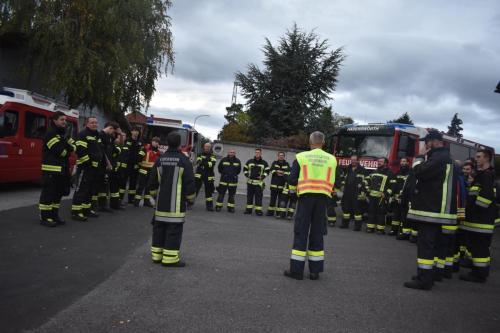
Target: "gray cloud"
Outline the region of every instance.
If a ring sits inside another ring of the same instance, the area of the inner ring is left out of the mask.
[[[500,77],[500,44],[497,39],[500,28],[500,2],[492,0],[476,2],[467,1],[439,2],[429,0],[416,2],[389,0],[359,3],[345,0],[327,1],[293,0],[289,1],[267,0],[254,1],[216,0],[206,1],[176,0],[171,12],[175,41],[176,61],[175,76],[207,87],[224,82],[232,82],[236,71],[244,71],[249,63],[261,64],[262,56],[261,47],[266,36],[275,42],[294,21],[305,30],[315,29],[321,38],[327,38],[333,48],[344,46],[348,57],[341,72],[338,91],[332,104],[337,112],[354,117],[357,121],[385,121],[408,111],[419,125],[438,124],[443,130],[448,124],[453,114],[458,112],[464,121],[464,133],[500,148],[500,139],[493,129],[500,126],[500,95],[492,92]],[[223,123],[223,110],[199,109],[197,113],[212,113],[212,117],[203,121],[220,129]],[[186,110],[167,110],[186,117]],[[231,90],[226,95],[229,102]]]

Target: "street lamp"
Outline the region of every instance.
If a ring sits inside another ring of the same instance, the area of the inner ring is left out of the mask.
[[[201,115],[199,115],[194,118],[193,129],[195,129],[196,122],[198,118],[204,117],[208,117],[211,115],[205,114]]]

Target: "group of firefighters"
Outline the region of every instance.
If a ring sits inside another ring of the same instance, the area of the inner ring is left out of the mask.
[[[83,222],[90,218],[97,218],[100,212],[112,213],[114,211],[123,210],[125,206],[122,202],[128,189],[128,203],[138,206],[143,199],[145,206],[152,207],[152,194],[146,189],[149,172],[160,155],[159,146],[159,138],[154,137],[148,145],[143,146],[140,137],[140,128],[133,127],[129,138],[116,122],[107,122],[102,130],[98,132],[98,120],[94,117],[88,117],[84,129],[78,133],[76,140],[67,135],[65,114],[61,112],[55,112],[52,118],[51,125],[44,139],[42,158],[42,189],[39,202],[40,222],[43,226],[53,227],[66,223],[59,215],[60,202],[63,195],[69,195],[72,181],[75,187],[71,209],[72,219]],[[70,170],[69,157],[72,152],[76,152],[76,173]]]
[[[452,272],[459,270],[459,259],[472,268],[472,272],[460,276],[464,281],[485,282],[489,274],[490,256],[489,249],[497,215],[494,173],[491,164],[492,152],[480,149],[474,159],[466,161],[459,167],[457,161],[452,160],[439,132],[432,131],[424,138],[428,153],[415,159],[412,168],[407,158],[402,158],[396,175],[391,172],[386,158],[378,158],[378,169],[370,173],[360,164],[357,156],[353,155],[349,166],[340,170],[328,155],[320,153],[323,142],[316,137],[314,152],[305,160],[310,166],[298,166],[299,153],[292,168],[286,160],[284,152],[279,152],[276,159],[270,166],[262,157],[262,149],[256,148],[254,157],[242,165],[234,149],[230,149],[227,156],[217,161],[210,143],[205,144],[193,167],[188,158],[178,150],[180,138],[175,132],[168,136],[168,150],[162,155],[159,150],[159,139],[153,137],[150,144],[143,146],[139,128],[133,128],[128,138],[116,122],[107,122],[99,132],[97,119],[91,116],[75,141],[66,135],[66,122],[64,113],[56,112],[44,141],[42,171],[42,191],[39,204],[41,225],[52,227],[65,223],[58,214],[61,197],[70,193],[70,178],[77,179],[71,210],[73,219],[82,222],[101,213],[124,209],[123,199],[128,189],[128,202],[138,207],[143,199],[144,205],[152,207],[155,198],[152,253],[153,261],[170,266],[184,266],[178,256],[185,213],[203,186],[207,211],[221,212],[225,195],[228,191],[227,212],[235,213],[235,197],[239,176],[242,170],[247,182],[247,199],[244,214],[264,215],[262,202],[266,176],[270,178],[270,199],[266,215],[289,219],[293,217],[297,203],[302,198],[302,215],[312,206],[321,211],[324,198],[325,207],[323,226],[315,229],[326,233],[326,225],[335,226],[337,201],[341,202],[342,214],[340,228],[348,228],[351,220],[355,221],[353,231],[360,231],[365,220],[367,233],[385,234],[386,224],[390,225],[389,235],[395,235],[398,240],[409,240],[418,246],[418,274],[404,286],[419,289],[432,289],[433,282],[452,277]],[[322,246],[306,249],[307,241],[299,240],[300,249],[292,249],[291,270],[284,273],[287,277],[301,278],[301,274],[293,272],[297,260],[304,261],[307,252],[313,268],[321,262],[313,275],[322,271],[323,250]],[[71,178],[68,157],[74,151],[77,157],[77,171]],[[314,243],[314,239],[296,223],[305,219],[298,214],[294,225]],[[216,166],[220,175],[219,185],[215,187]],[[316,224],[309,221],[308,229]],[[218,194],[214,205],[215,189]]]

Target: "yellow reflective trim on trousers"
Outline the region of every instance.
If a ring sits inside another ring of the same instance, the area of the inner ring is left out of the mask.
[[[44,164],[42,164],[42,171],[56,172],[60,172],[62,171],[62,167],[60,166]]]
[[[479,258],[474,258],[473,256],[472,260],[473,262],[480,263],[489,263],[491,261],[491,257]]]
[[[52,208],[56,208],[56,209],[60,208],[60,204],[54,203],[51,204]]]
[[[55,137],[53,138],[46,143],[48,144],[46,144],[49,149],[51,149],[53,145],[54,145],[58,142],[60,141],[58,137]]]
[[[315,251],[309,250],[307,251],[307,255],[312,256],[324,256],[324,250],[319,251]]]
[[[94,167],[98,167],[98,162],[96,161],[92,161],[92,166]]]
[[[39,206],[38,204],[39,210],[46,211],[52,210],[53,206],[52,208],[52,205],[39,204]]]
[[[156,216],[163,217],[185,217],[185,212],[168,212],[156,211],[155,214]]]
[[[442,229],[449,230],[457,230],[458,228],[458,226],[456,225],[442,225]]]
[[[483,224],[468,222],[466,221],[462,224],[465,226],[471,227],[472,228],[481,229],[492,230],[494,229],[494,225],[492,224]]]
[[[417,258],[417,262],[418,264],[429,265],[434,265],[434,259],[427,259]]]
[[[163,249],[164,248],[158,247],[153,247],[152,245],[151,250],[153,252],[158,253],[162,253]]]
[[[306,251],[303,251],[292,249],[292,255],[295,255],[304,257],[308,254],[307,253]]]

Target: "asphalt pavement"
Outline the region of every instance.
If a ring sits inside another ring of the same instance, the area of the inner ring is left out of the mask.
[[[124,212],[102,215],[85,223],[69,222],[66,226],[49,229],[37,225],[37,211],[34,205],[0,212],[0,332],[15,332],[25,330],[37,332],[288,332],[500,332],[500,264],[494,260],[490,280],[485,284],[476,284],[459,281],[457,277],[437,284],[431,292],[406,289],[401,285],[416,272],[415,245],[392,238],[331,227],[325,239],[326,262],[325,270],[319,281],[296,281],[283,277],[283,270],[288,267],[292,240],[292,222],[272,218],[243,215],[240,207],[237,214],[206,212],[201,201],[188,214],[180,256],[189,264],[184,268],[167,268],[150,263],[151,209],[130,207]],[[500,241],[497,236],[492,247],[494,259],[500,256]],[[238,206],[243,207],[243,198],[238,197]],[[69,202],[64,202],[63,209],[66,213]]]

